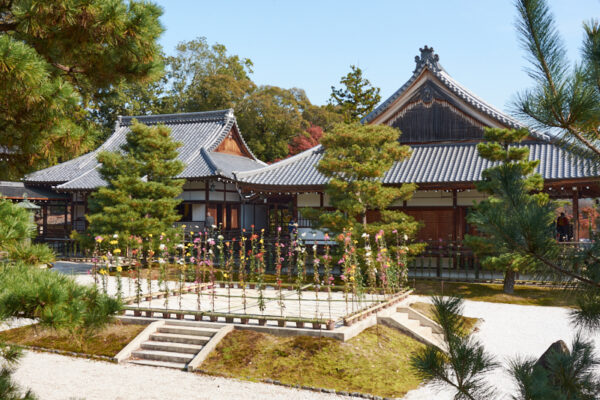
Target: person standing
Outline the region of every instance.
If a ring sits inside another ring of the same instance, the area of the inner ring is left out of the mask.
[[[556,228],[558,235],[558,237],[559,241],[563,242],[564,241],[568,241],[569,237],[569,228],[570,222],[568,218],[566,217],[564,212],[561,212],[560,216],[557,218],[556,223]]]

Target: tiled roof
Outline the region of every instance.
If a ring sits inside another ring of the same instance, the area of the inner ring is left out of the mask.
[[[47,200],[61,200],[69,197],[68,195],[59,193],[42,188],[25,186],[25,184],[21,182],[0,181],[0,197],[4,197],[12,199],[22,199],[24,194],[31,200],[36,200],[40,199]]]
[[[232,109],[226,110],[193,113],[130,117],[119,117],[115,131],[111,137],[96,150],[74,159],[43,170],[32,173],[25,178],[26,183],[43,183],[57,185],[58,189],[68,190],[85,189],[91,189],[105,185],[98,172],[99,163],[95,160],[100,151],[118,151],[126,140],[126,135],[130,130],[130,126],[134,118],[147,125],[163,124],[171,129],[171,136],[173,140],[182,144],[178,151],[178,159],[184,162],[187,167],[184,173],[187,177],[194,177],[192,174],[193,170],[203,164],[202,151],[207,152],[214,150],[225,137],[236,123]],[[256,167],[263,166],[257,162]]]
[[[236,178],[240,181],[257,185],[280,186],[306,186],[323,185],[327,183],[328,179],[321,174],[315,167],[323,156],[323,149],[321,145],[315,147],[293,156],[262,168],[248,172],[236,173]]]
[[[208,152],[204,149],[201,149],[201,154],[189,163],[186,168],[178,177],[187,179],[214,176],[218,176],[233,179],[233,171],[245,171],[252,170],[264,167],[266,164],[257,160],[252,160],[246,157],[222,153],[212,152]]]
[[[452,78],[440,64],[438,55],[433,52],[433,48],[426,46],[421,50],[421,57],[416,56],[416,67],[410,79],[388,98],[370,113],[362,119],[362,123],[368,123],[387,110],[417,79],[426,69],[428,70],[444,84],[450,91],[477,110],[507,126],[514,129],[525,128],[530,129],[520,122],[509,116],[486,102],[474,94]],[[529,129],[532,135],[533,136],[543,140],[550,140],[549,136],[543,133]]]
[[[490,161],[481,158],[477,151],[476,143],[461,143],[455,144],[448,143],[444,144],[432,144],[412,145],[412,156],[407,160],[395,163],[384,175],[383,182],[387,184],[418,183],[436,184],[459,183],[466,183],[481,180],[481,172],[493,165]],[[317,171],[316,166],[322,157],[323,151],[321,146],[317,146],[312,149],[261,169],[238,174],[238,179],[249,185],[280,187],[287,186],[319,186],[327,183],[327,179]],[[530,142],[522,144],[530,149],[529,159],[541,160],[537,170],[546,180],[589,178],[596,178],[600,175],[593,162],[575,155],[553,143],[547,142]]]

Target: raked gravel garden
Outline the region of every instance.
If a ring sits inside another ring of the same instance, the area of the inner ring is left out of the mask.
[[[52,400],[81,399],[93,400],[98,399],[174,399],[178,398],[201,399],[237,398],[250,399],[276,398],[281,399],[330,399],[344,397],[335,394],[319,393],[268,384],[195,374],[169,369],[104,362],[53,354],[27,351],[15,374],[15,380],[32,389],[42,399]],[[475,336],[485,344],[486,349],[505,364],[512,358],[520,356],[531,356],[538,357],[554,342],[561,339],[569,344],[576,333],[569,321],[569,308],[529,306],[472,301],[465,300],[464,316],[481,319]],[[425,384],[402,397],[407,400],[426,400],[430,399],[449,400],[453,398],[453,392],[446,388],[441,390],[429,384]],[[511,379],[502,369],[498,369],[488,376],[503,393],[498,399],[509,399],[508,393],[513,386]],[[79,281],[89,281],[82,269],[67,265],[58,268],[68,272],[70,267]],[[29,321],[11,321],[0,326],[0,330],[13,328]],[[420,296],[410,296],[407,302],[427,302],[429,298]],[[600,336],[592,337],[596,347],[600,349]]]

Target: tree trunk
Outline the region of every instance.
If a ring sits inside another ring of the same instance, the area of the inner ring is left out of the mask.
[[[512,269],[508,269],[505,271],[505,275],[503,285],[503,289],[504,293],[509,294],[514,294],[514,289],[516,272]]]

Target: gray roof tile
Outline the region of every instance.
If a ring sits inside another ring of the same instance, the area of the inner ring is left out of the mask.
[[[481,158],[477,151],[476,143],[447,144],[424,144],[411,146],[412,154],[408,160],[397,162],[384,175],[383,182],[387,184],[418,183],[427,184],[466,183],[481,180],[481,172],[493,165],[490,161]],[[287,159],[260,169],[238,174],[239,180],[250,185],[279,187],[288,186],[319,186],[327,183],[327,179],[317,171],[316,166],[322,157],[323,151],[320,145]],[[541,160],[537,170],[546,180],[588,178],[597,178],[600,174],[592,161],[573,154],[567,150],[549,142],[529,142],[521,145],[530,148],[530,160]]]
[[[64,163],[29,174],[24,181],[28,183],[42,183],[58,185],[57,189],[70,190],[94,189],[105,184],[98,172],[99,163],[95,160],[100,151],[118,151],[126,140],[126,135],[130,130],[130,126],[134,118],[147,125],[163,124],[170,128],[173,140],[182,144],[178,151],[178,159],[186,163],[186,169],[182,175],[189,178],[195,177],[194,172],[206,173],[202,153],[213,151],[236,123],[233,110],[225,110],[193,113],[130,117],[119,117],[115,131],[111,137],[96,150]],[[247,169],[247,165],[239,161],[235,164]],[[247,159],[251,162],[255,162],[257,168],[263,165],[259,162]]]

